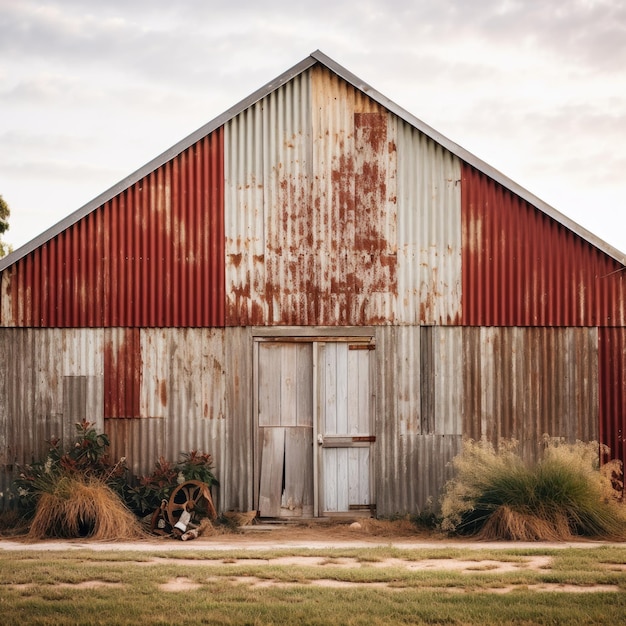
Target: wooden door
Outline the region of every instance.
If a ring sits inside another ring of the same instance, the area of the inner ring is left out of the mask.
[[[375,497],[373,492],[372,445],[376,441],[372,431],[373,425],[371,383],[371,360],[374,354],[372,345],[365,343],[338,343],[323,343],[319,347],[319,388],[320,420],[317,443],[320,454],[319,466],[321,475],[320,486],[320,515],[350,514],[370,515],[374,513]]]
[[[312,517],[314,512],[313,435],[313,343],[271,342],[258,342],[257,361],[257,443],[258,509],[261,517]]]

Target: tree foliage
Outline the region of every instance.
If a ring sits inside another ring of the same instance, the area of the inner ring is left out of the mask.
[[[7,203],[0,194],[0,236],[6,232],[9,228],[8,219],[10,215],[10,209]],[[11,247],[5,243],[0,239],[0,258],[1,258],[11,251]]]

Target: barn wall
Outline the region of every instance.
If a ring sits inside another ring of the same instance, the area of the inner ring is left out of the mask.
[[[598,440],[598,366],[596,329],[422,327],[385,327],[376,330],[378,378],[376,435],[378,513],[384,515],[421,511],[430,500],[436,504],[441,489],[450,472],[447,464],[460,450],[463,437],[486,438],[496,445],[503,439],[516,439],[523,457],[534,460],[541,448],[544,434],[565,439],[570,442]]]
[[[224,321],[223,244],[223,136],[220,129],[195,144],[38,248],[2,272],[2,304],[0,311],[2,326],[43,327],[220,326]]]
[[[138,372],[127,367],[115,369],[118,387],[121,391],[137,383],[137,414],[129,417],[124,402],[112,403],[105,398],[105,366],[111,342],[118,346],[123,329],[112,332],[101,329],[0,329],[0,347],[4,356],[0,372],[0,391],[6,400],[0,404],[0,463],[6,483],[16,467],[43,458],[53,437],[59,437],[67,447],[75,438],[75,422],[87,419],[111,437],[111,458],[126,457],[129,469],[136,475],[149,474],[159,456],[176,461],[182,453],[194,449],[214,454],[216,475],[223,485],[218,489],[220,509],[248,510],[252,507],[251,384],[252,354],[250,332],[246,329],[143,329],[137,332],[139,343],[131,361]],[[104,415],[106,407],[120,407],[119,416]],[[106,392],[116,395],[109,374]]]
[[[463,254],[463,325],[483,326],[626,326],[626,282],[622,265],[519,197],[465,163],[462,180]]]
[[[600,411],[599,430],[599,441],[609,447],[610,452],[606,458],[619,460],[624,464],[626,460],[626,328],[601,328],[599,332],[599,350],[598,354],[599,366]]]
[[[603,337],[602,368],[598,367],[597,329],[404,326],[375,328],[375,367],[376,395],[374,456],[378,515],[422,511],[430,500],[435,502],[450,471],[447,463],[459,452],[463,435],[477,439],[484,436],[496,444],[503,438],[517,438],[526,457],[534,458],[545,434],[570,440],[598,440],[599,401],[598,384],[620,384],[623,392],[614,392],[613,410],[603,397],[603,416],[617,415],[625,385],[619,364],[624,350],[623,338],[614,332]],[[173,460],[193,449],[213,453],[217,478],[221,481],[218,499],[220,509],[249,510],[253,504],[253,330],[248,328],[219,329],[143,329],[139,331],[139,353],[131,379],[139,381],[138,416],[105,416],[105,357],[112,334],[105,330],[27,329],[0,329],[0,346],[7,357],[1,365],[0,390],[7,399],[0,407],[1,436],[4,469],[42,457],[52,435],[70,442],[75,434],[74,423],[86,417],[111,437],[111,458],[125,457],[135,475],[149,473],[160,456]],[[602,421],[611,433],[620,425]]]
[[[36,329],[0,329],[0,352],[3,356],[1,365],[0,388],[3,400],[0,404],[0,464],[22,464],[37,460],[47,452],[50,439],[57,438],[66,444],[72,441],[75,434],[75,422],[87,419],[101,429],[103,425],[103,332],[84,329],[59,329],[44,331]]]

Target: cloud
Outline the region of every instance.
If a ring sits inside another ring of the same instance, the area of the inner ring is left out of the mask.
[[[626,141],[626,4],[607,0],[453,0],[428,1],[402,0],[320,1],[313,5],[282,0],[225,2],[200,0],[110,0],[85,4],[84,0],[0,0],[0,97],[3,107],[0,129],[3,154],[0,160],[0,192],[9,188],[16,199],[15,209],[35,203],[35,193],[21,195],[20,180],[65,196],[63,205],[77,201],[75,173],[79,172],[81,188],[93,197],[319,48],[405,109],[539,195],[549,177],[576,188],[621,184],[624,160]]]

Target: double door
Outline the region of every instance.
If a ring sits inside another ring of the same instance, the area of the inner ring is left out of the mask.
[[[373,346],[369,341],[344,339],[329,341],[272,339],[255,342],[255,402],[256,456],[255,493],[256,507],[261,517],[274,518],[330,516],[335,515],[371,515],[375,505],[373,470],[373,453],[374,449],[372,381],[373,377]]]

